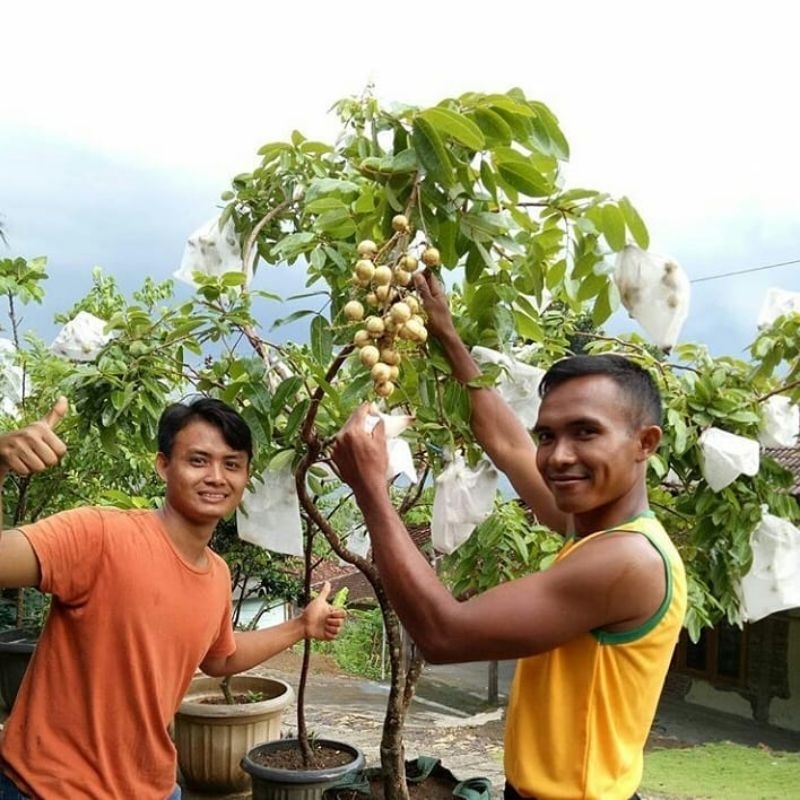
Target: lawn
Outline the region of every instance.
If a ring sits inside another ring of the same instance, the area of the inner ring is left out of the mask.
[[[800,797],[800,754],[773,751],[765,747],[748,747],[731,743],[711,743],[687,748],[654,749],[646,752],[641,794],[646,798],[677,800],[778,800],[783,798]]]

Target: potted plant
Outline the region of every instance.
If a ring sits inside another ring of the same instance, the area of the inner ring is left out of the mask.
[[[359,749],[346,743],[325,739],[316,739],[310,744],[313,752],[312,767],[304,761],[297,739],[283,739],[264,742],[251,749],[242,761],[242,767],[251,777],[253,800],[321,800],[327,791],[346,775],[363,767],[364,755]]]
[[[289,684],[279,679],[245,674],[233,676],[224,682],[207,676],[195,676],[175,716],[173,727],[173,736],[178,756],[178,763],[183,782],[189,788],[205,793],[232,793],[244,791],[249,785],[248,775],[242,770],[240,763],[245,754],[258,743],[280,737],[284,712],[294,700],[294,691]]]

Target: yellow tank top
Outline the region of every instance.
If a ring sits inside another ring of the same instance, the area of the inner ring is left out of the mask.
[[[508,707],[505,740],[505,775],[519,794],[543,800],[626,800],[634,794],[642,777],[644,747],[684,618],[686,606],[686,578],[681,558],[661,525],[649,510],[612,530],[642,532],[660,553],[666,567],[667,589],[662,605],[646,624],[625,633],[610,633],[598,630],[583,635],[549,652],[518,660]],[[585,542],[610,532],[604,530],[578,540],[569,539],[556,560],[567,557]]]

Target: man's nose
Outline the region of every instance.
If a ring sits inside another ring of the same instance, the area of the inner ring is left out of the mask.
[[[550,452],[550,462],[556,465],[573,463],[575,460],[575,455],[573,447],[567,438],[557,438],[554,442]]]
[[[211,462],[208,467],[206,474],[206,480],[217,483],[223,481],[224,477],[223,465]]]

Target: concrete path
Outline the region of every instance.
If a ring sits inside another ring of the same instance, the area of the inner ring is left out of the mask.
[[[407,758],[425,755],[441,758],[444,765],[460,779],[480,776],[489,778],[493,787],[493,797],[501,798],[504,781],[502,764],[503,744],[503,713],[513,672],[514,662],[501,662],[497,671],[501,708],[491,708],[487,706],[488,664],[426,666],[405,725],[404,736]],[[309,680],[306,703],[306,717],[309,730],[320,737],[347,741],[363,750],[369,766],[379,765],[379,746],[387,693],[385,685],[352,677],[328,673],[315,673]],[[777,750],[800,751],[800,734],[760,725],[736,716],[706,709],[666,697],[660,705],[652,733],[663,740],[693,744],[714,741],[732,741],[750,746],[763,745]],[[284,679],[296,687],[297,673],[264,667],[263,673]],[[286,735],[297,730],[293,708],[284,719]],[[184,800],[202,800],[201,796],[187,793]],[[247,794],[217,800],[246,800]]]

